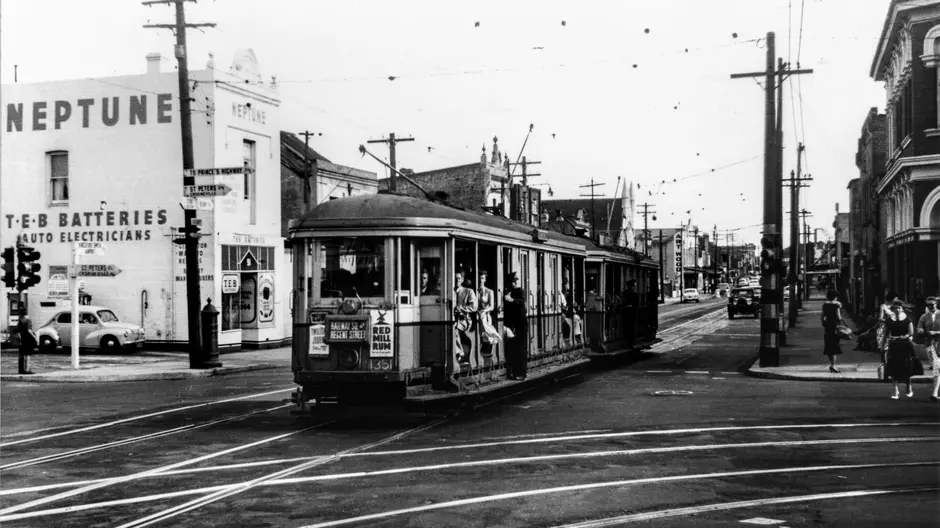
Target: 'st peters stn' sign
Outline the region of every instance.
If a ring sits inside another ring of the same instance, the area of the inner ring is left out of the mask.
[[[48,129],[59,129],[74,119],[76,128],[80,114],[82,128],[91,128],[92,122],[110,127],[123,123],[134,125],[146,125],[149,117],[155,117],[157,123],[171,123],[173,112],[172,103],[174,99],[173,94],[165,94],[104,97],[100,99],[88,98],[77,99],[74,103],[66,100],[7,103],[5,120],[7,132],[23,132],[25,120],[27,130],[36,131],[44,131]]]

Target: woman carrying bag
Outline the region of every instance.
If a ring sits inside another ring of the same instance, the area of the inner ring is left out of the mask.
[[[840,342],[842,338],[839,333],[839,328],[842,324],[841,311],[840,312],[841,304],[836,300],[838,296],[837,291],[831,290],[827,293],[828,301],[822,305],[822,324],[824,328],[824,354],[829,358],[829,371],[833,373],[841,373],[835,368],[836,356],[842,354],[841,346]]]

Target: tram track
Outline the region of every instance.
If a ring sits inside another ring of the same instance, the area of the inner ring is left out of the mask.
[[[410,466],[400,464],[406,455],[418,455],[423,462],[432,453],[453,452],[498,447],[501,454],[505,448],[525,446],[553,447],[565,443],[580,445],[587,441],[643,436],[672,437],[702,434],[772,432],[790,433],[888,429],[893,430],[938,426],[940,422],[852,423],[769,425],[607,432],[590,434],[546,433],[540,436],[422,448],[370,451],[377,447],[400,440],[444,423],[446,418],[388,436],[379,440],[332,454],[290,459],[264,461],[269,464],[302,461],[294,466],[245,481],[206,487],[174,490],[113,500],[18,513],[29,506],[48,504],[69,494],[64,494],[23,505],[16,511],[0,510],[0,522],[19,520],[133,505],[196,495],[201,497],[121,526],[126,528],[149,525],[207,505],[253,488],[284,487],[318,483],[323,485],[345,481],[438,472],[454,475],[454,471],[478,468],[535,465],[567,462],[581,464],[588,460],[618,457],[641,457],[651,455],[677,456],[686,453],[739,451],[744,452],[770,448],[807,450],[817,448],[855,448],[866,446],[940,442],[940,436],[931,435],[869,436],[854,438],[829,438],[748,442],[717,442],[687,445],[664,445],[634,449],[598,450],[487,458],[461,456],[458,460]],[[431,510],[583,489],[592,489],[592,485],[572,485],[510,493],[446,502],[434,507],[389,511],[377,516],[362,516],[316,524],[310,526],[336,526]],[[892,467],[937,465],[936,461],[924,462],[900,462],[889,464],[844,464],[692,475],[701,479],[811,471],[838,471]],[[334,472],[309,476],[294,476],[301,472],[344,459],[373,460],[377,457],[400,462],[392,467],[358,471]],[[684,480],[684,476],[665,476],[598,483],[598,487],[646,484]],[[160,469],[133,476],[133,480],[168,477],[185,472]],[[37,488],[22,488],[15,493],[35,493]],[[77,482],[85,490],[96,489],[94,485]],[[198,469],[205,471],[220,471],[223,467]],[[131,482],[126,477],[121,483]]]
[[[222,404],[252,399],[296,390],[295,386],[287,388],[235,397],[208,401],[130,417],[104,423],[70,429],[54,433],[44,434],[7,442],[0,443],[0,448],[8,448],[14,446],[73,435],[103,429],[146,419]],[[39,434],[53,429],[47,428],[34,431],[16,433],[16,437],[33,434]]]

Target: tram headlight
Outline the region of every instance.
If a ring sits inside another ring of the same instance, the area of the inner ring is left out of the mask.
[[[351,348],[343,348],[338,355],[338,360],[341,367],[349,369],[358,367],[360,358],[358,350]]]

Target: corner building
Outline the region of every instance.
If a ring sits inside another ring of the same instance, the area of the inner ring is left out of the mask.
[[[83,256],[77,274],[91,303],[112,309],[121,320],[143,326],[149,348],[185,349],[187,338],[185,251],[173,242],[183,224],[182,148],[177,72],[160,72],[160,55],[147,55],[147,74],[2,86],[2,150],[0,209],[2,246],[12,246],[18,238],[41,253],[42,283],[26,291],[30,316],[39,324],[70,304],[60,287],[70,265],[72,241],[103,243],[104,255]],[[202,237],[199,246],[200,306],[210,298],[219,311],[219,343],[223,350],[282,345],[290,335],[284,308],[290,289],[290,276],[284,264],[284,244],[280,226],[280,141],[276,82],[262,80],[254,52],[241,49],[226,72],[215,67],[211,57],[204,70],[190,72],[194,160],[196,169],[237,169],[196,177],[196,184],[224,184],[226,194],[199,200]],[[0,321],[5,328],[10,322],[10,289],[0,309]]]

